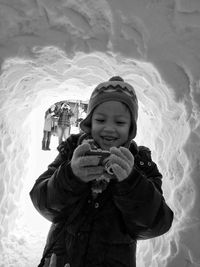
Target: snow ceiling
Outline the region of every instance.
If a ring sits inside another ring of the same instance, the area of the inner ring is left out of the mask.
[[[175,218],[171,230],[162,237],[138,243],[138,267],[200,267],[200,156],[200,11],[200,0],[194,0],[67,0],[0,0],[0,60],[1,64],[0,87],[0,219],[0,267],[35,267],[39,262],[48,229],[49,223],[36,212],[30,202],[29,192],[35,180],[45,169],[57,153],[56,149],[49,152],[41,150],[44,113],[51,104],[64,99],[88,100],[91,92],[98,83],[108,80],[111,76],[119,75],[134,86],[139,99],[140,117],[139,115],[137,142],[151,148],[153,158],[158,164],[163,176],[163,189],[166,200],[175,213]]]

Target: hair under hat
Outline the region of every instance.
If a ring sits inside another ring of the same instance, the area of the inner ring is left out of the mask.
[[[129,140],[133,139],[136,135],[137,129],[138,107],[138,103],[134,88],[129,84],[125,82],[122,78],[118,76],[114,76],[106,82],[101,83],[96,87],[92,93],[88,104],[87,115],[85,119],[80,123],[80,128],[86,133],[90,134],[91,132],[91,125],[92,115],[95,108],[100,104],[107,101],[118,101],[124,103],[128,108],[130,112],[131,116],[131,126],[129,134]]]

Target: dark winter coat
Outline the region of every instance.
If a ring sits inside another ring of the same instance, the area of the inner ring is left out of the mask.
[[[73,174],[71,169],[70,162],[73,152],[76,147],[80,135],[71,135],[66,141],[61,144],[59,148],[60,152],[56,159],[48,166],[48,170],[41,175],[37,180],[30,193],[31,198],[35,207],[44,217],[52,222],[44,253],[49,258],[52,252],[56,253],[58,258],[57,267],[63,267],[65,263],[70,263],[70,267],[136,267],[136,261],[135,257],[137,240],[151,238],[159,236],[165,233],[170,229],[173,218],[173,213],[164,200],[161,188],[162,181],[162,177],[156,165],[151,158],[151,153],[149,149],[145,147],[138,147],[135,142],[131,142],[130,149],[135,158],[135,164],[131,173],[128,178],[121,182],[111,181],[106,190],[101,193],[96,199],[92,199],[90,184],[82,181]]]

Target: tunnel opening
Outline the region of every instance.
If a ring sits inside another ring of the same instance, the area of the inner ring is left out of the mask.
[[[33,266],[38,263],[42,253],[48,228],[50,224],[36,212],[30,202],[29,192],[35,180],[46,168],[56,155],[56,139],[52,139],[52,150],[49,152],[41,150],[41,144],[45,110],[55,102],[65,99],[75,99],[88,100],[95,85],[115,75],[120,75],[135,88],[139,103],[138,133],[135,140],[138,144],[147,146],[151,149],[153,159],[158,165],[163,175],[163,191],[167,201],[175,213],[174,227],[165,235],[154,240],[139,242],[138,252],[138,266],[145,267],[166,266],[166,262],[172,261],[178,250],[179,233],[187,223],[187,213],[192,207],[195,196],[192,181],[188,181],[189,167],[187,155],[185,149],[185,143],[189,135],[189,125],[187,121],[187,112],[183,103],[175,101],[173,90],[167,86],[156,68],[151,63],[127,59],[114,54],[94,53],[89,54],[77,53],[73,58],[69,57],[61,50],[55,47],[47,47],[43,48],[35,47],[33,58],[11,58],[6,60],[2,66],[2,73],[0,78],[1,88],[1,127],[2,137],[0,141],[1,155],[1,169],[3,173],[0,186],[1,193],[0,204],[1,227],[0,227],[2,259],[6,266],[13,264],[20,266],[26,266],[27,262]],[[187,197],[191,201],[186,201],[185,193]]]

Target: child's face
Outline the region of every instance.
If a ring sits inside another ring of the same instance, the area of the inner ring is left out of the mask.
[[[92,128],[91,133],[93,138],[103,150],[109,150],[112,146],[118,147],[122,145],[127,141],[131,124],[131,116],[129,111],[127,107],[123,103],[116,101],[110,101],[100,104],[94,111],[92,117]]]

